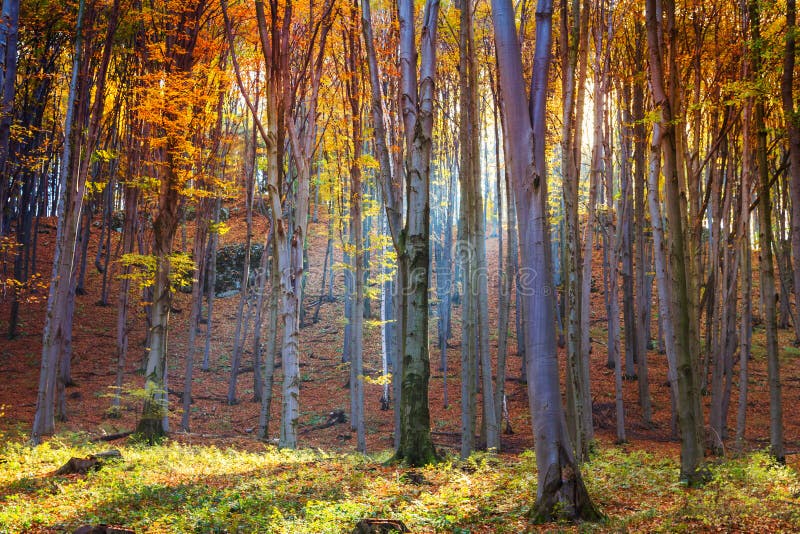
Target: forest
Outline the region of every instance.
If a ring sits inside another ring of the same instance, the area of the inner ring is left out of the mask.
[[[800,531],[800,421],[791,411],[800,401],[800,91],[796,0],[157,0],[1,0],[0,55],[0,532],[785,532]]]

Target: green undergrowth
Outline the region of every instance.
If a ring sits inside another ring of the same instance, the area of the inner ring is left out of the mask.
[[[0,444],[0,532],[72,532],[77,525],[103,523],[128,527],[138,532],[221,532],[332,533],[349,532],[359,519],[373,517],[400,519],[414,532],[521,532],[529,528],[525,515],[537,492],[534,454],[498,457],[479,453],[466,461],[451,458],[431,467],[415,470],[383,465],[389,452],[371,456],[330,454],[319,450],[283,451],[268,446],[257,452],[167,442],[158,446],[127,445],[118,448],[124,458],[86,475],[57,476],[53,473],[71,457],[81,457],[104,450],[103,446],[87,444],[72,436],[60,436],[34,449],[15,439]],[[773,464],[764,453],[755,453],[712,465],[713,479],[701,489],[687,489],[678,483],[676,460],[637,450],[600,446],[592,461],[582,467],[591,496],[609,519],[600,524],[537,526],[548,531],[610,532],[631,531],[691,532],[717,530],[800,531],[800,479],[794,470]]]

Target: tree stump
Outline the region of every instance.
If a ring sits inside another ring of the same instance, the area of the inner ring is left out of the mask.
[[[110,450],[94,455],[90,455],[84,458],[72,458],[64,465],[55,472],[57,476],[73,474],[85,474],[92,470],[97,470],[101,469],[107,460],[122,460],[122,456],[120,452],[116,450]]]
[[[368,518],[360,520],[351,534],[390,534],[395,532],[406,533],[411,531],[406,527],[402,521],[389,519]]]

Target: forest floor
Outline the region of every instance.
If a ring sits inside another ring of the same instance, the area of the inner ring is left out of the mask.
[[[152,449],[117,443],[126,461],[84,478],[49,476],[68,458],[107,448],[109,444],[89,444],[90,439],[133,429],[141,406],[137,393],[144,381],[138,370],[144,357],[144,319],[137,305],[126,369],[121,418],[108,417],[116,369],[116,280],[112,280],[111,307],[98,306],[102,276],[90,267],[86,284],[88,294],[77,296],[72,368],[76,386],[67,390],[68,421],[57,425],[59,434],[45,446],[32,451],[24,445],[34,414],[45,304],[42,294],[21,306],[20,334],[15,340],[0,339],[0,511],[0,531],[62,532],[91,521],[126,525],[139,531],[346,532],[362,517],[381,515],[402,518],[413,531],[517,532],[525,528],[524,510],[535,497],[535,461],[527,450],[533,448],[526,386],[521,383],[512,308],[507,391],[512,434],[503,434],[501,456],[479,455],[467,463],[456,460],[460,439],[459,308],[455,306],[447,378],[450,406],[443,406],[444,375],[438,368],[435,318],[430,326],[432,374],[429,398],[434,439],[448,460],[441,465],[418,471],[380,465],[392,445],[392,412],[380,410],[381,385],[365,385],[367,447],[372,457],[354,456],[355,436],[346,423],[315,430],[334,409],[349,411],[348,367],[340,363],[344,325],[342,314],[343,274],[335,271],[335,303],[322,303],[319,322],[301,330],[301,417],[299,454],[279,452],[255,438],[259,405],[253,402],[252,350],[246,349],[237,392],[240,403],[232,406],[225,403],[238,297],[215,300],[210,372],[195,372],[190,434],[179,432],[180,398],[170,394],[172,432],[166,445]],[[592,292],[592,391],[595,407],[596,455],[584,468],[588,488],[609,521],[587,529],[605,531],[800,531],[800,420],[792,411],[800,402],[800,354],[788,329],[779,332],[788,469],[774,466],[759,451],[768,445],[769,413],[763,327],[755,325],[749,387],[746,441],[743,448],[727,441],[725,458],[713,458],[714,480],[701,490],[688,490],[677,483],[678,442],[670,434],[670,405],[665,356],[653,350],[648,354],[654,425],[642,425],[636,381],[623,383],[628,443],[615,446],[613,370],[606,368],[607,324],[602,292],[600,251],[594,261],[598,291]],[[169,384],[178,391],[183,383],[190,297],[178,292],[171,321]],[[326,223],[311,224],[306,304],[309,320],[319,293],[328,230]],[[36,269],[48,279],[55,235],[55,220],[40,221]],[[364,342],[365,375],[380,375],[380,327],[367,325]],[[222,245],[244,242],[244,227],[234,206],[230,232],[222,237]],[[277,368],[270,436],[276,435],[280,412],[280,372]],[[496,331],[498,304],[497,279],[490,277],[490,328]],[[490,272],[497,273],[498,241],[492,237],[486,244]],[[729,426],[734,430],[739,368],[735,372]],[[0,295],[0,331],[6,332],[9,302]],[[255,234],[260,242],[268,224],[257,217]],[[492,352],[496,351],[497,334],[490,335]],[[336,243],[336,260],[341,262],[341,243]],[[96,253],[96,241],[90,241],[89,255]],[[565,524],[543,528],[568,529]],[[179,231],[177,247],[185,241]]]

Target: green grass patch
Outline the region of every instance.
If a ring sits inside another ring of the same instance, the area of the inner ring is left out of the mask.
[[[781,352],[782,352],[787,355],[794,356],[800,356],[800,348],[796,347],[792,345],[785,345],[781,348]]]
[[[464,462],[452,457],[435,466],[414,470],[384,465],[388,452],[370,456],[330,454],[316,450],[282,451],[268,445],[256,452],[168,442],[158,446],[127,445],[119,448],[124,458],[88,475],[54,476],[54,471],[73,456],[81,457],[104,449],[87,442],[85,436],[72,434],[60,436],[34,449],[15,438],[0,444],[0,532],[49,530],[68,531],[84,523],[122,525],[140,532],[223,532],[332,533],[349,532],[358,520],[368,517],[400,518],[413,532],[522,532],[528,527],[525,515],[536,496],[536,470],[534,453],[500,457],[479,453]],[[712,466],[713,479],[703,488],[690,490],[678,484],[676,461],[646,452],[599,445],[592,461],[582,467],[589,491],[608,518],[604,524],[558,525],[559,529],[599,532],[637,531],[690,532],[720,527],[727,530],[800,530],[800,479],[794,470],[774,464],[765,454],[755,453]]]

